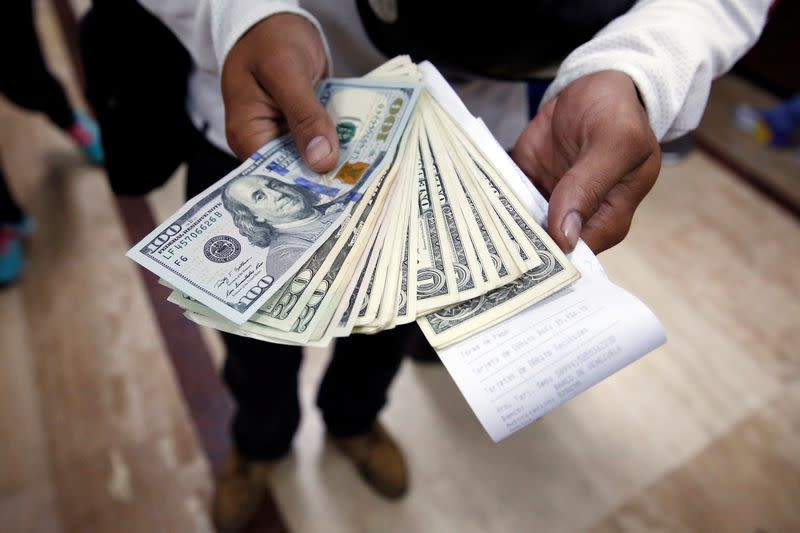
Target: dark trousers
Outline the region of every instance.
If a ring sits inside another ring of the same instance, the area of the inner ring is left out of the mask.
[[[224,378],[236,402],[236,410],[232,428],[234,441],[241,454],[254,459],[275,459],[287,453],[300,421],[300,406],[298,396],[298,373],[302,358],[301,348],[268,343],[224,333],[223,338],[228,352],[224,370]],[[334,353],[319,388],[317,402],[329,432],[340,437],[358,435],[370,429],[387,400],[387,391],[400,366],[411,333],[417,329],[415,323],[373,335],[357,335],[337,340]],[[206,141],[199,132],[193,131],[190,135],[188,158],[187,197],[196,195],[237,166],[238,162]]]
[[[0,77],[0,91],[17,105],[32,110],[44,112],[54,124],[66,131],[75,123],[72,109],[60,83],[50,73],[45,64],[34,25],[31,0],[11,0],[3,5],[3,15],[0,19],[0,55],[2,59],[3,73]]]

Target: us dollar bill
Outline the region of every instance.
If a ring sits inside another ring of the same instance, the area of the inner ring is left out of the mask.
[[[453,208],[460,211],[460,219],[466,227],[465,235],[470,238],[481,272],[484,288],[482,292],[498,287],[520,276],[522,271],[512,266],[512,261],[503,242],[502,236],[494,226],[494,222],[489,216],[482,202],[481,194],[472,192],[469,186],[471,182],[467,175],[471,170],[470,159],[466,165],[465,160],[460,157],[458,147],[448,140],[447,126],[432,113],[428,113],[428,118],[426,122],[430,124],[429,138],[436,161],[440,164],[442,177],[447,184]],[[426,103],[433,100],[429,97],[421,100]]]
[[[453,171],[458,177],[457,181],[461,188],[462,198],[459,204],[464,212],[464,217],[470,227],[470,235],[474,241],[482,241],[483,247],[475,246],[480,255],[480,260],[489,277],[489,284],[493,287],[498,287],[520,277],[525,270],[525,256],[518,250],[513,237],[487,201],[484,194],[477,186],[477,181],[471,175],[478,171],[465,146],[453,138],[452,132],[455,128],[447,125],[447,119],[444,112],[432,98],[424,98],[424,103],[430,101],[434,112],[434,122],[439,131],[448,132],[438,136],[438,140],[443,146],[442,150],[451,156]]]
[[[376,273],[370,291],[369,304],[365,313],[357,319],[356,324],[362,326],[369,324],[377,320],[379,309],[385,301],[387,288],[391,289],[391,281],[394,277],[393,274],[394,268],[398,263],[397,257],[399,252],[398,243],[400,237],[396,220],[401,217],[401,202],[398,194],[394,196],[386,206],[387,216],[383,223],[386,228],[384,236],[384,242],[376,269]]]
[[[343,246],[339,247],[331,264],[321,271],[322,276],[316,284],[314,292],[306,297],[290,316],[298,318],[297,329],[303,331],[308,328],[312,331],[312,338],[317,338],[313,333],[325,331],[333,316],[355,270],[358,261],[368,247],[371,235],[377,225],[383,207],[391,198],[391,192],[384,194],[385,189],[394,190],[395,173],[390,173],[389,177],[362,211],[357,222],[343,240]]]
[[[177,291],[173,291],[169,296],[168,301],[179,306],[186,311],[185,316],[191,320],[202,325],[212,327],[221,331],[254,338],[273,343],[296,345],[309,344],[308,340],[299,341],[297,335],[277,330],[249,321],[242,324],[236,324],[199,302]]]
[[[369,244],[367,253],[363,254],[356,269],[357,275],[353,279],[353,289],[347,297],[343,299],[333,318],[328,334],[332,337],[340,337],[349,335],[353,328],[361,303],[364,298],[368,286],[367,282],[371,277],[376,266],[381,244],[377,239],[379,232],[374,232]]]
[[[399,205],[399,217],[392,222],[396,229],[394,239],[394,252],[390,260],[389,268],[380,307],[377,316],[376,325],[388,329],[397,325],[400,300],[404,298],[403,280],[407,280],[409,262],[408,251],[408,226],[406,222],[410,216],[410,204],[407,200],[411,190],[408,185],[414,185],[412,172],[405,172],[406,168],[401,168],[396,196],[393,200]]]
[[[382,175],[355,209],[352,217],[341,229],[340,234],[332,245],[323,247],[324,253],[318,251],[289,285],[298,287],[295,291],[291,286],[286,293],[292,293],[285,305],[282,301],[266,316],[260,311],[253,316],[252,320],[265,326],[291,332],[303,339],[312,338],[314,331],[319,328],[319,322],[328,320],[339,303],[337,298],[366,247],[377,221],[380,217],[383,205],[387,200],[389,195],[383,193],[384,189],[392,187],[396,173],[389,171]]]
[[[485,161],[479,153],[472,153],[473,161],[478,171],[476,175],[487,197],[494,207],[496,212],[504,222],[504,226],[513,237],[513,241],[520,249],[525,259],[525,264],[529,269],[538,267],[542,260],[539,246],[543,238],[551,242],[545,231],[537,224],[520,203],[514,194],[509,191],[500,177],[489,163]]]
[[[429,341],[434,347],[439,348],[449,345],[500,322],[527,307],[543,299],[577,280],[581,275],[542,228],[538,225],[516,197],[508,188],[500,175],[481,153],[457,127],[448,132],[452,143],[457,147],[454,151],[470,169],[473,190],[477,187],[487,205],[491,205],[499,219],[503,221],[503,228],[517,245],[529,268],[520,278],[480,296],[435,311],[420,318],[418,323]]]
[[[539,240],[537,248],[540,266],[523,274],[521,278],[478,297],[452,305],[424,316],[417,321],[426,337],[433,347],[439,349],[447,346],[496,324],[576,281],[580,275],[555,245],[551,248]]]
[[[271,230],[262,233],[266,246],[233,246],[227,241],[215,240],[213,253],[228,260],[225,280],[231,290],[249,291],[247,310],[236,309],[238,294],[214,295],[215,308],[185,289],[187,282],[194,290],[208,286],[184,280],[184,286],[162,275],[173,289],[170,301],[182,307],[190,320],[237,334],[281,344],[323,346],[337,336],[379,332],[416,319],[434,346],[446,346],[502,320],[577,279],[577,272],[538,225],[482,151],[433,98],[421,91],[404,100],[402,105],[416,106],[413,112],[397,110],[387,123],[379,110],[395,95],[419,86],[401,80],[420,80],[421,71],[407,58],[396,58],[369,74],[374,81],[340,80],[348,88],[320,95],[338,130],[343,154],[336,169],[324,175],[307,174],[295,149],[283,139],[266,146],[247,163],[191,201],[170,220],[178,220],[205,197],[216,198],[217,224],[236,240],[250,236],[228,220],[241,215],[229,210],[221,190],[254,203],[274,195],[273,212],[306,211],[308,202],[315,211],[309,219],[269,222]],[[287,265],[284,277],[272,279],[268,287],[250,287],[259,275],[278,264]],[[396,138],[381,156],[366,161],[363,153],[375,154],[375,141],[381,131]],[[257,207],[249,206],[252,216],[247,232],[258,232],[262,220],[272,216]],[[291,194],[290,186],[308,189],[316,194],[314,201]],[[230,316],[247,311],[249,320],[235,323]],[[206,279],[215,274],[213,265],[202,272]],[[211,237],[216,229],[202,228]]]
[[[408,178],[407,207],[409,215],[406,223],[401,276],[400,292],[397,313],[397,325],[412,322],[416,319],[416,300],[417,260],[416,256],[417,246],[417,232],[418,204],[416,200],[416,193],[417,185],[413,165],[407,165],[405,169]]]
[[[450,253],[441,236],[443,224],[434,209],[425,166],[422,159],[420,142],[418,142],[414,160],[416,168],[418,210],[417,267],[417,308],[419,313],[427,312],[457,301],[457,289],[454,282],[455,275],[452,271],[452,259]]]
[[[476,256],[466,228],[461,216],[461,211],[451,198],[453,194],[445,177],[440,170],[440,164],[434,151],[425,129],[421,129],[420,136],[420,145],[427,176],[429,190],[433,193],[431,197],[434,210],[442,222],[442,239],[452,261],[452,271],[455,277],[450,281],[456,286],[458,293],[458,299],[467,299],[483,292],[481,268]]]
[[[485,157],[479,148],[474,145],[460,128],[454,128],[449,132],[452,145],[456,147],[456,152],[463,155],[464,161],[471,170],[469,174],[473,183],[482,193],[484,198],[502,222],[504,229],[524,260],[524,264],[529,270],[541,264],[535,242],[543,236],[549,239],[544,231],[522,205],[516,196],[507,186],[501,175]],[[445,112],[439,107],[433,107],[440,117]]]
[[[245,322],[295,273],[338,227],[375,178],[394,156],[420,92],[420,85],[414,81],[330,79],[320,85],[318,95],[333,119],[340,138],[340,160],[332,172],[322,175],[312,172],[304,163],[290,136],[281,137],[263,147],[236,169],[193,199],[126,253],[130,258],[152,271],[184,293],[238,324]]]

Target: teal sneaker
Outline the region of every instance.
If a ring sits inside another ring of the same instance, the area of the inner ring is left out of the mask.
[[[79,111],[75,111],[75,123],[68,131],[69,134],[81,148],[84,153],[91,162],[98,165],[102,165],[104,161],[104,153],[101,140],[99,127],[95,121],[83,112]]]

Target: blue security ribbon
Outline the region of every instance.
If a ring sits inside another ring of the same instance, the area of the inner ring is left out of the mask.
[[[350,191],[347,195],[347,201],[352,202],[357,202],[363,197],[363,193],[356,191]]]
[[[322,184],[313,182],[303,177],[299,177],[295,179],[295,183],[320,194],[325,195],[329,197],[336,197],[339,193],[340,189],[332,187],[328,187]]]
[[[271,171],[276,173],[282,176],[286,175],[289,172],[287,168],[273,161],[268,164],[266,168]]]

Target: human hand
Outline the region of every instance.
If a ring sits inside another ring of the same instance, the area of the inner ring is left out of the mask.
[[[318,172],[330,171],[337,161],[339,148],[335,129],[329,116],[315,94],[314,86],[327,72],[325,51],[319,31],[302,16],[290,13],[280,13],[265,18],[247,31],[229,52],[222,70],[221,84],[225,107],[227,140],[231,148],[240,159],[245,159],[269,141],[288,131],[293,135],[296,144],[309,167]]]
[[[660,148],[631,78],[619,71],[602,71],[575,80],[542,108],[519,137],[511,156],[533,182],[544,192],[549,194],[548,233],[566,253],[573,250],[580,235],[595,254],[599,253],[621,242],[628,232],[636,208],[653,186],[660,170]]]

